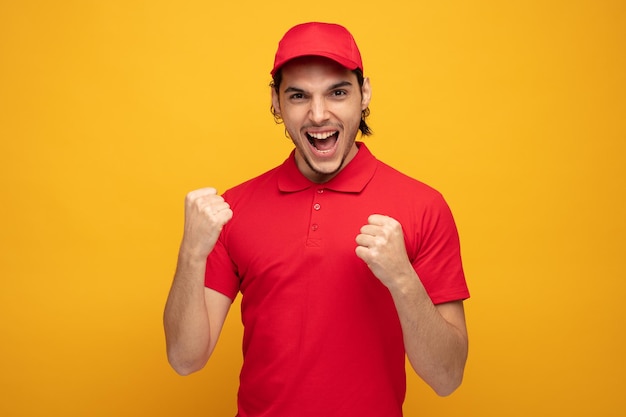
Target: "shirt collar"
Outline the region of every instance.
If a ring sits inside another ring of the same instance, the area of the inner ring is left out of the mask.
[[[295,192],[304,190],[314,186],[321,186],[324,188],[340,192],[357,193],[363,190],[374,174],[377,166],[377,160],[363,142],[356,142],[359,150],[353,159],[334,177],[326,183],[321,184],[317,184],[309,180],[301,173],[297,167],[295,159],[295,149],[281,166],[278,173],[278,187],[281,192]]]

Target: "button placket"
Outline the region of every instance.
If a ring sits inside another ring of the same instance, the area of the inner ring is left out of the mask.
[[[320,227],[322,212],[323,205],[321,199],[324,193],[324,188],[318,188],[315,193],[313,199],[311,221],[310,228],[311,236],[318,238],[320,237],[318,233]]]

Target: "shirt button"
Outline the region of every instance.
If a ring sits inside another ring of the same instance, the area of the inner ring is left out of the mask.
[[[319,189],[318,188],[317,193],[321,194],[324,193],[324,189]]]
[[[317,204],[314,204],[313,209],[317,211],[321,209],[321,205],[319,203],[315,203]]]
[[[318,224],[313,224],[311,227],[312,230],[314,231],[318,230],[319,226]]]

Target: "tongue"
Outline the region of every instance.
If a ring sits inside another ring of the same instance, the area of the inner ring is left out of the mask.
[[[314,141],[314,145],[316,149],[323,151],[327,150],[332,149],[335,143],[336,139],[333,135],[331,137],[324,139],[315,139]]]

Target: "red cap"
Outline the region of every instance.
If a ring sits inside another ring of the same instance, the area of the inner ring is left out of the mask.
[[[359,69],[363,71],[362,59],[359,50],[353,37],[345,27],[336,24],[311,22],[295,26],[288,30],[279,43],[271,75],[273,76],[279,68],[292,59],[305,56],[319,56],[328,58],[333,60],[350,70]]]

